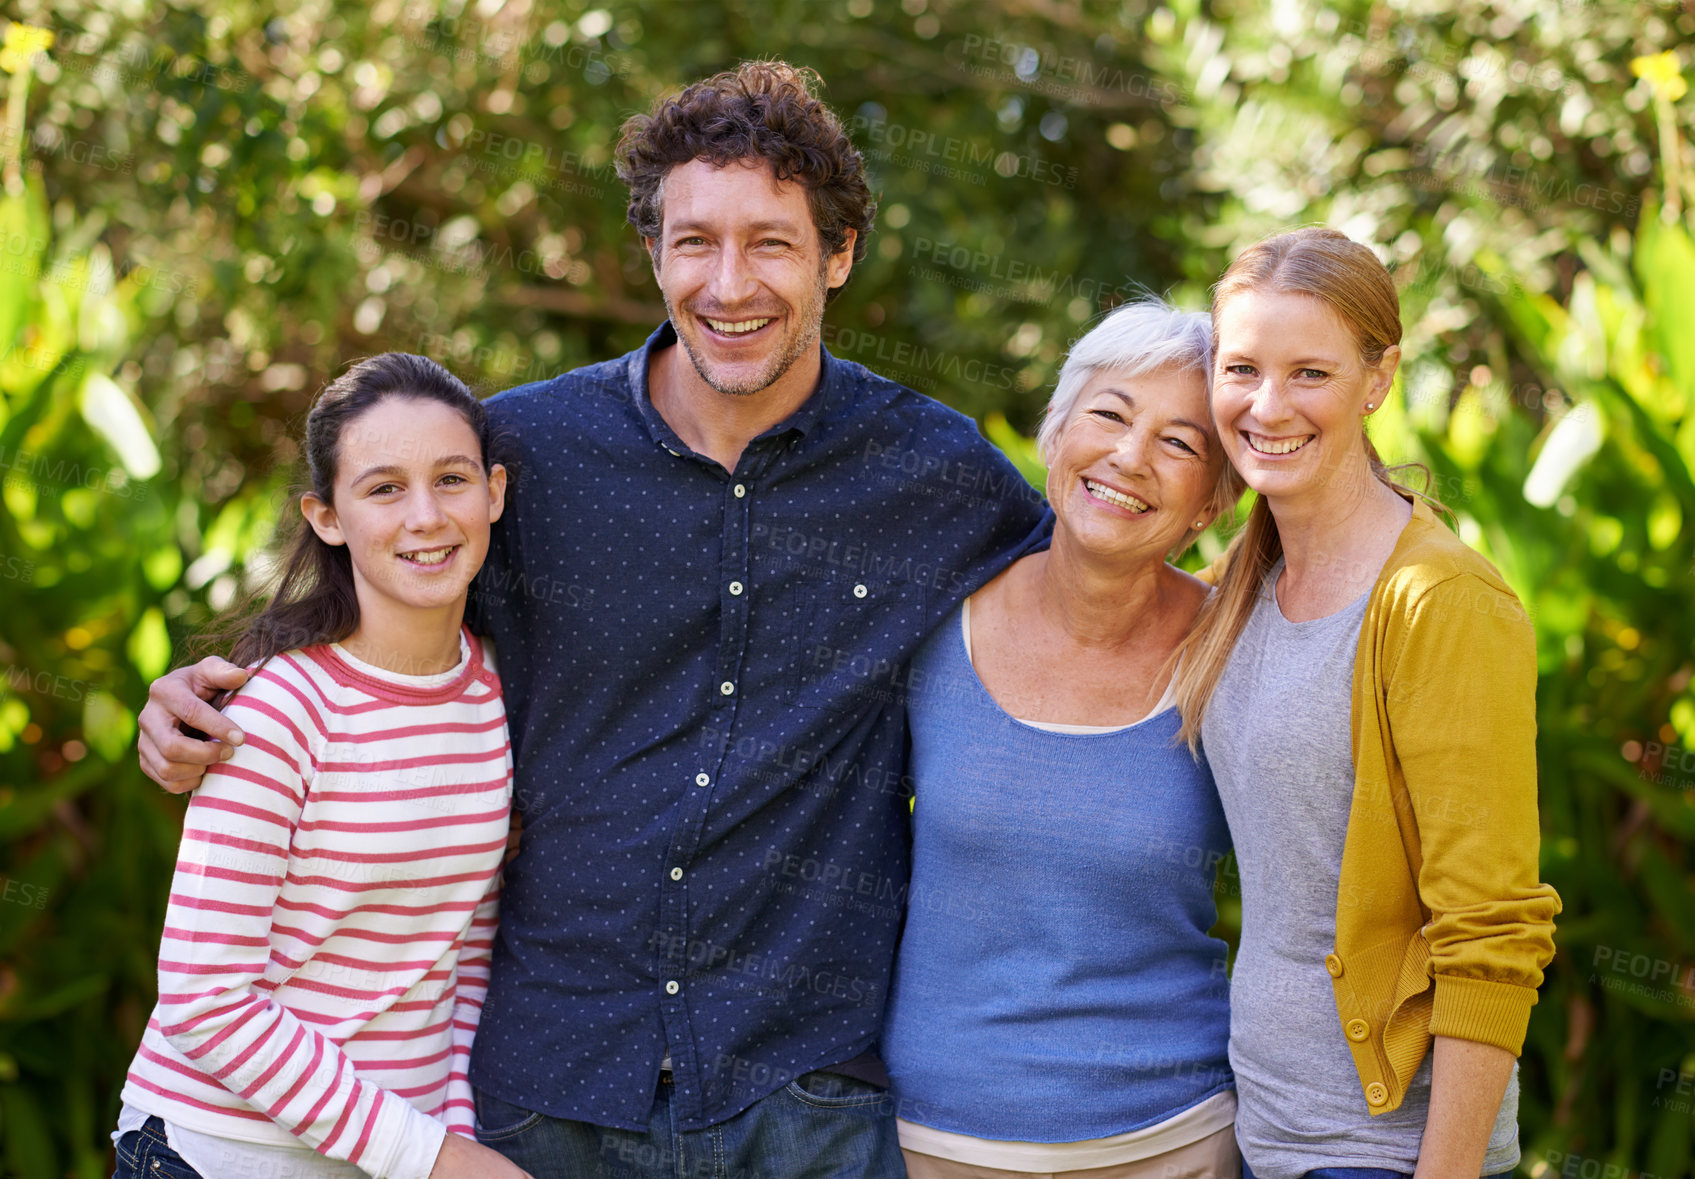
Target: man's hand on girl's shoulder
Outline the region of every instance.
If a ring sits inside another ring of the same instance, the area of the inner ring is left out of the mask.
[[[237,689],[247,682],[249,671],[212,655],[191,666],[177,669],[151,682],[148,702],[139,714],[139,762],[145,774],[170,793],[187,793],[200,785],[207,767],[229,759],[245,738],[240,729],[207,702],[220,691]]]

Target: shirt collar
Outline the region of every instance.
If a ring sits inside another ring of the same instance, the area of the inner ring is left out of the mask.
[[[642,347],[629,354],[626,360],[626,379],[637,409],[656,441],[674,453],[693,453],[652,405],[648,385],[649,362],[654,353],[668,347],[681,346],[674,327],[668,319],[652,333]],[[779,438],[791,431],[806,436],[822,417],[832,389],[842,377],[842,365],[833,358],[820,342],[821,366],[818,384],[804,403],[786,419],[757,436],[755,440]]]

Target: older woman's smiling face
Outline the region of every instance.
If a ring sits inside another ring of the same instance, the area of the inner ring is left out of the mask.
[[[1097,371],[1080,392],[1054,453],[1047,480],[1048,495],[1056,514],[1056,544],[1061,532],[1087,550],[1104,557],[1141,557],[1161,560],[1189,534],[1197,521],[1210,521],[1224,458],[1213,427],[1203,375],[1193,369],[1165,368],[1134,376],[1112,369]]]

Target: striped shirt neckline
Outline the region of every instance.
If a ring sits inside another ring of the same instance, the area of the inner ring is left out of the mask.
[[[466,628],[461,627],[460,639],[461,651],[459,663],[449,671],[427,675],[411,675],[392,671],[360,660],[339,643],[324,644],[304,649],[302,653],[319,665],[339,684],[359,690],[389,702],[401,704],[426,704],[446,702],[459,697],[473,676],[489,683],[494,677],[484,668],[480,642],[474,640]]]

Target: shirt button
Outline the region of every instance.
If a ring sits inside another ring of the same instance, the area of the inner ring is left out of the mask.
[[[720,693],[727,696],[734,694],[735,687],[733,683],[729,681],[724,681],[720,686]]]
[[[743,584],[739,581],[731,581],[728,587],[729,593],[733,596],[738,596],[742,594],[743,590]]]
[[[733,487],[734,494],[737,498],[741,498],[745,496],[746,492],[745,484],[737,483]]]
[[[1344,972],[1344,967],[1339,957],[1334,954],[1326,955],[1325,962],[1325,966],[1329,974],[1334,978],[1339,978],[1343,976]]]
[[[680,984],[675,980],[668,980],[665,985],[665,990],[667,994],[674,995],[678,993],[680,989]]]
[[[1355,1019],[1348,1022],[1345,1028],[1345,1033],[1350,1040],[1357,1042],[1365,1041],[1369,1036],[1369,1028],[1367,1022],[1361,1019]]]
[[[868,592],[866,586],[862,584],[856,584],[852,591],[854,596],[861,599],[865,598]]]
[[[1387,1104],[1388,1098],[1388,1091],[1384,1085],[1377,1082],[1372,1082],[1366,1088],[1365,1094],[1369,1105],[1376,1107]]]
[[[674,867],[669,871],[670,878],[674,881],[680,881],[684,875],[683,870],[679,867]]]
[[[708,774],[704,772],[699,772],[695,779],[697,786],[704,787],[710,785],[710,778]]]

